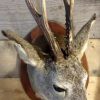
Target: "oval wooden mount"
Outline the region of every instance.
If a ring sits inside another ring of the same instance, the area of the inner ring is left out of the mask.
[[[21,82],[24,89],[26,93],[31,99],[32,100],[42,100],[37,97],[36,96],[34,91],[31,86],[28,75],[27,70],[27,64],[26,64],[21,61],[20,76]],[[53,33],[63,35],[65,33],[65,29],[64,26],[56,22],[50,21],[49,20],[49,25]],[[40,27],[37,27],[35,28],[27,35],[25,39],[31,43],[33,40],[35,42],[39,37],[43,35],[43,34],[39,28]],[[86,60],[86,55],[84,54],[81,60],[83,65],[83,66],[88,73],[89,75],[88,67],[87,58]],[[86,88],[88,86],[89,78],[89,76],[86,84]]]

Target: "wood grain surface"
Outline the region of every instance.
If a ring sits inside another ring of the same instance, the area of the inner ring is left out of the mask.
[[[14,30],[23,36],[23,37],[31,30],[36,26],[36,22],[35,22],[26,5],[25,0],[0,0],[0,30],[5,29],[10,29]],[[100,0],[75,0],[74,15],[75,35],[77,32],[82,26],[91,16],[94,13],[98,14],[97,15],[97,20],[91,31],[91,35],[90,38],[100,38],[100,33],[99,35],[100,29]],[[48,19],[50,20],[54,20],[59,22],[63,24],[65,24],[65,13],[64,9],[63,0],[46,0],[47,4]],[[0,33],[0,39],[5,37],[3,37]],[[39,0],[38,0],[33,0],[36,1],[38,4]]]

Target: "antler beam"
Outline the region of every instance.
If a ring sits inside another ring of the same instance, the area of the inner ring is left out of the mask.
[[[51,47],[54,54],[57,59],[61,58],[62,56],[63,58],[63,55],[59,46],[57,42],[54,37],[54,35],[51,31],[49,27],[47,18],[46,9],[46,5],[45,0],[42,0],[42,11],[43,15],[38,13],[35,7],[34,8],[34,3],[33,5],[32,0],[26,0],[27,5],[29,9],[37,23],[40,28],[44,34],[48,42]]]
[[[66,20],[66,24],[65,22],[66,28],[65,41],[64,40],[65,44],[65,48],[66,47],[64,51],[66,55],[65,54],[65,58],[67,56],[68,58],[69,53],[69,49],[70,35],[70,25],[71,27],[70,22],[70,5],[69,5],[67,0],[63,0],[65,8]]]
[[[70,4],[69,5],[68,0],[63,0],[65,8],[66,20],[66,25],[65,23],[66,27],[66,32],[65,36],[66,34],[65,38],[66,36],[65,43],[65,48],[66,46],[65,50],[63,50],[65,53],[66,54],[65,57],[67,56],[68,57],[69,56],[70,48],[70,41],[72,41],[74,37],[74,31],[73,18],[73,10],[74,4],[74,0],[70,0]]]

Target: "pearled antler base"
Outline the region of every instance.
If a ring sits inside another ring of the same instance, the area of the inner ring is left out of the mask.
[[[35,93],[31,86],[29,79],[29,77],[27,71],[27,64],[26,64],[21,61],[20,76],[22,85],[27,95],[33,100],[40,100],[40,99],[36,97]],[[44,48],[44,52],[45,51],[48,49],[46,47],[49,45],[44,41],[46,40],[42,41],[42,45],[41,43],[42,37],[43,39],[43,34],[40,30],[39,27],[37,27],[35,28],[26,36],[26,40],[30,42],[30,43],[34,42],[34,43],[42,48]],[[63,36],[65,32],[65,30],[64,26],[58,23],[53,21],[49,21],[49,23],[50,27],[54,34],[55,33],[56,35]],[[88,65],[87,60],[85,54],[84,54],[81,60],[84,67],[89,74],[88,69]],[[89,78],[88,78],[86,86],[87,88],[88,84]]]

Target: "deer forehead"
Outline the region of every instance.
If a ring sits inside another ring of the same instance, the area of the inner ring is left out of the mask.
[[[79,81],[80,79],[80,81],[84,80],[84,84],[87,78],[87,73],[78,59],[72,56],[73,57],[69,57],[67,60],[63,60],[63,59],[57,62],[56,61],[56,65],[55,63],[54,66],[56,70],[55,74],[56,78],[55,76],[55,81],[62,81],[66,83],[67,82],[69,81],[67,80],[72,81],[73,79],[73,82],[75,78],[75,81]]]

